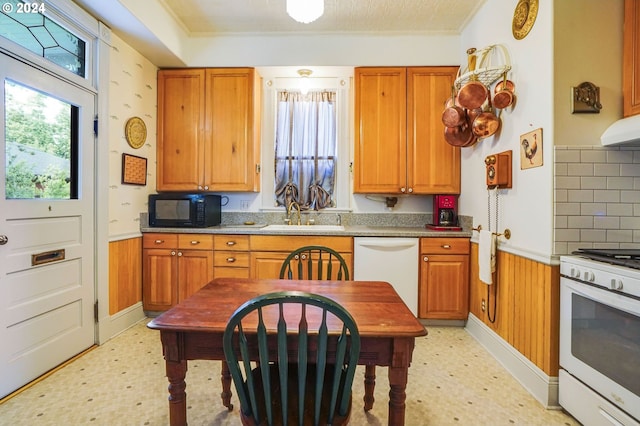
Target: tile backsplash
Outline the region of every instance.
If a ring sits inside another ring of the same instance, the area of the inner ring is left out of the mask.
[[[640,147],[559,146],[555,146],[554,198],[554,253],[558,255],[567,254],[580,247],[619,248],[640,248]]]

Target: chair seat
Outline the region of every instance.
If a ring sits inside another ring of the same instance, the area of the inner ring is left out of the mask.
[[[288,402],[289,412],[287,425],[298,425],[298,381],[298,364],[289,364],[288,387]],[[270,385],[275,425],[283,425],[280,395],[281,384],[279,378],[279,370],[277,364],[269,364],[270,376]],[[305,410],[303,425],[313,425],[313,412],[316,372],[315,365],[308,365],[305,390],[305,406],[310,408]],[[319,425],[328,425],[327,416],[329,412],[329,392],[325,390],[330,385],[335,366],[327,365],[325,373],[325,383],[323,395],[321,402],[320,419]],[[351,409],[351,400],[349,400],[349,408],[342,417],[337,412],[333,420],[333,425],[347,425],[349,420]],[[262,366],[252,369],[252,375],[258,389],[262,389]],[[246,416],[241,407],[240,413],[243,426],[257,426],[252,415]],[[258,397],[258,408],[265,407],[264,394],[260,393]],[[260,412],[259,418],[265,419],[264,408]],[[266,420],[258,424],[267,426]],[[338,399],[342,398],[340,392]]]

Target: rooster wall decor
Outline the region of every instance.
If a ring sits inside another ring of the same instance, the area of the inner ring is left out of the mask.
[[[520,140],[521,150],[521,168],[522,170],[530,168],[542,166],[543,162],[542,153],[542,129],[540,128],[525,134],[521,135]]]

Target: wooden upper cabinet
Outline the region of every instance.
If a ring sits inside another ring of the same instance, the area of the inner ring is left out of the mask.
[[[460,193],[460,148],[448,144],[444,137],[444,126],[442,122],[442,115],[445,100],[451,96],[451,87],[454,82],[458,67],[412,67],[407,69],[407,134],[408,156],[407,166],[408,186],[416,194],[455,194]]]
[[[205,71],[197,69],[182,69],[178,70],[163,70],[158,73],[157,173],[157,189],[162,191],[201,190],[203,178],[204,129],[205,113]]]
[[[261,84],[259,74],[252,68],[213,68],[199,69],[162,70],[158,74],[158,120],[157,191],[259,191],[260,129]]]
[[[406,166],[407,156],[406,133],[406,68],[394,67],[374,68],[355,68],[355,114],[356,118],[355,135],[354,193],[399,193],[402,187],[406,187]]]
[[[625,0],[624,21],[623,58],[623,113],[625,117],[640,114],[640,0]]]
[[[355,113],[356,119],[354,181],[354,193],[436,194],[460,192],[460,149],[447,144],[444,138],[441,117],[445,101],[450,95],[458,67],[364,67],[355,69]]]
[[[222,191],[259,191],[260,131],[260,114],[261,90],[260,77],[254,69],[247,68],[206,69],[206,143],[204,148],[205,166],[205,184],[211,190]]]

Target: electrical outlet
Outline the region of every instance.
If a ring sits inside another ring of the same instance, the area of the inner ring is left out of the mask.
[[[245,211],[249,209],[249,200],[241,200],[241,210]]]
[[[485,312],[486,308],[486,304],[485,299],[482,299],[481,304],[481,308],[482,312]]]

